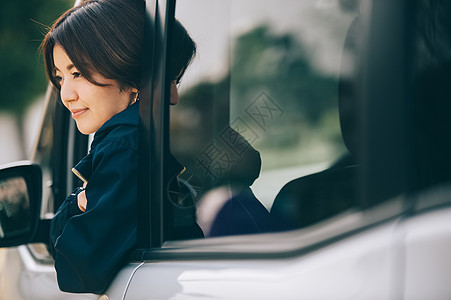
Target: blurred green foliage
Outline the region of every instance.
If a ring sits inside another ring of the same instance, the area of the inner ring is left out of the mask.
[[[74,0],[27,0],[23,1],[9,0],[0,0],[0,67],[0,110],[12,113],[20,117],[29,105],[41,95],[45,92],[47,84],[43,63],[43,59],[39,49],[40,44],[48,28],[62,13],[73,5]]]
[[[314,125],[321,120],[322,115],[330,108],[335,108],[337,104],[337,77],[320,73],[312,66],[310,57],[301,42],[292,33],[276,34],[270,31],[270,26],[262,25],[239,37],[236,42],[234,52],[232,66],[232,82],[234,94],[242,101],[237,101],[244,110],[262,89],[270,94],[279,105],[285,108],[286,114],[293,110],[298,113],[297,118],[302,118],[308,123]]]
[[[262,24],[237,37],[234,41],[229,73],[220,80],[213,82],[201,81],[181,95],[181,102],[173,111],[171,121],[172,150],[180,157],[186,156],[186,160],[202,151],[208,143],[214,139],[228,123],[240,118],[259,136],[252,144],[264,156],[269,157],[265,164],[290,165],[296,161],[305,163],[314,162],[331,161],[340,155],[344,149],[338,117],[338,74],[330,74],[319,71],[312,63],[312,58],[298,37],[292,33],[276,33],[271,31],[269,25]],[[267,119],[266,127],[262,128],[249,114],[249,109],[259,101],[262,95],[268,96],[281,111],[275,111],[274,120]],[[227,120],[217,120],[219,114],[231,117]]]

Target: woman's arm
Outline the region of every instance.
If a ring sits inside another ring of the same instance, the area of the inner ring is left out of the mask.
[[[68,219],[62,232],[55,242],[55,265],[59,287],[62,291],[80,293],[101,293],[105,290],[120,268],[126,263],[128,254],[132,250],[136,243],[137,180],[136,176],[137,162],[137,155],[136,151],[116,143],[106,142],[96,146],[96,153],[93,157],[93,172],[86,187],[85,193],[87,201],[86,212],[74,216]]]
[[[66,198],[55,214],[52,220],[50,228],[50,239],[52,246],[54,246],[58,237],[60,236],[62,232],[64,227],[69,219],[74,216],[81,214],[83,212],[79,208],[77,199],[82,189],[78,187],[68,196]],[[53,247],[51,247],[50,251],[54,257],[55,255]]]

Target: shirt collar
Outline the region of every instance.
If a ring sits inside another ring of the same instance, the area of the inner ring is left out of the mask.
[[[124,110],[116,114],[107,121],[97,130],[96,135],[101,132],[120,125],[125,125],[138,126],[139,124],[139,103],[137,102],[128,107]]]

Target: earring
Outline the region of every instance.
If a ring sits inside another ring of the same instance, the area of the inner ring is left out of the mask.
[[[138,100],[139,102],[139,90],[138,93],[137,91],[133,100],[133,103],[137,102]]]

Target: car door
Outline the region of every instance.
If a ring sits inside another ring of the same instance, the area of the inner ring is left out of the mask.
[[[398,159],[405,144],[402,131],[404,100],[394,103],[397,96],[404,98],[402,62],[395,57],[407,47],[402,43],[389,47],[393,41],[402,41],[405,2],[395,4],[377,1],[303,1],[299,2],[229,1],[217,2],[195,0],[191,1],[158,1],[147,6],[148,13],[155,20],[156,38],[161,40],[152,86],[158,91],[143,97],[141,105],[149,105],[148,128],[154,128],[145,152],[151,154],[141,175],[147,182],[141,186],[150,198],[142,198],[140,249],[133,254],[136,268],[124,299],[196,299],[200,298],[243,299],[382,299],[402,297],[404,272],[402,231],[400,225],[408,209],[409,198],[403,193],[401,182],[406,173],[406,164]],[[184,25],[197,45],[197,56],[180,83],[180,104],[169,108],[169,92],[165,66],[173,52],[167,48],[173,15]],[[164,174],[167,153],[172,153],[187,169],[178,180],[191,186],[190,205],[182,205],[171,197],[170,184],[153,174]],[[171,240],[171,233],[183,223],[193,208],[205,239]],[[392,72],[389,81],[367,77],[381,75],[382,70]],[[384,51],[379,60],[369,56],[379,51]],[[258,169],[258,178],[253,178],[248,171]],[[260,211],[261,206],[270,214],[268,218]],[[390,83],[388,92],[379,86]]]

